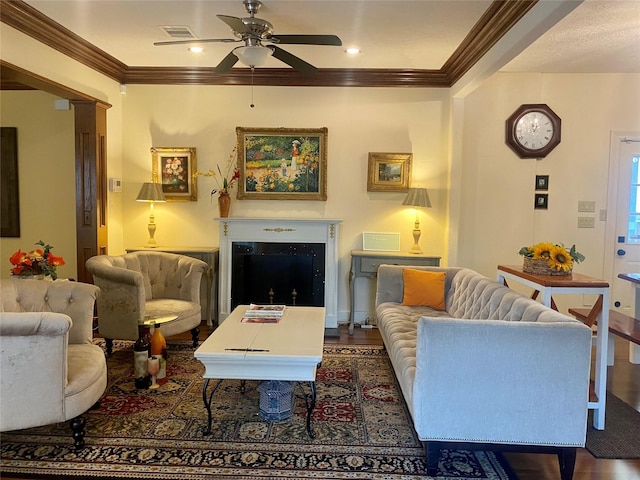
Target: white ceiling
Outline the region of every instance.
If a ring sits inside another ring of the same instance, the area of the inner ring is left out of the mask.
[[[347,56],[341,47],[285,45],[286,50],[321,68],[440,69],[490,4],[492,0],[365,0],[263,0],[264,5],[257,16],[272,23],[276,33],[336,34],[342,39],[344,47],[357,46],[363,50],[358,57]],[[202,54],[190,54],[184,45],[156,47],[152,43],[171,39],[159,28],[163,25],[187,26],[200,38],[233,38],[229,27],[215,15],[248,16],[240,0],[25,0],[28,4],[104,51],[129,66],[214,66],[237,44],[209,43]],[[586,0],[534,42],[501,70],[512,72],[640,72],[640,0]],[[278,68],[286,66],[275,59],[271,59],[264,67]]]

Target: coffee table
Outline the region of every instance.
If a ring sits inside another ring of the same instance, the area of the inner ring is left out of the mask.
[[[208,423],[205,435],[211,434],[211,402],[214,394],[223,379],[294,381],[303,393],[307,410],[306,425],[309,436],[313,438],[315,434],[311,427],[311,414],[315,406],[316,399],[315,378],[317,368],[321,361],[324,342],[325,314],[325,307],[286,307],[282,319],[277,324],[259,323],[241,323],[241,319],[248,306],[240,304],[201,345],[194,353],[195,358],[201,361],[205,367],[203,393],[203,401],[208,414]],[[207,392],[211,379],[218,379],[208,394]],[[308,383],[310,394],[304,390],[303,383]]]

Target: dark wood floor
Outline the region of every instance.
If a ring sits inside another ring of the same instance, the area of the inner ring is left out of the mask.
[[[633,365],[628,362],[628,343],[615,336],[616,346],[615,366],[608,368],[608,390],[640,412],[640,365]],[[617,460],[595,459],[586,449],[578,449],[574,480],[640,480],[640,460]],[[556,455],[536,454],[508,453],[504,454],[520,480],[552,480],[560,478]],[[349,335],[346,326],[339,326],[339,337],[325,339],[325,343],[350,345],[348,344],[383,345],[378,329],[364,329],[356,328],[353,336]],[[202,340],[209,335],[209,328],[203,325],[200,336]],[[2,479],[25,480],[20,477],[3,476]],[[173,337],[169,340],[176,338],[190,339],[190,335],[186,332],[183,336]]]

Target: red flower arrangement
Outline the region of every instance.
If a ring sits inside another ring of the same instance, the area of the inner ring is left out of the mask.
[[[13,276],[25,276],[40,275],[49,276],[54,281],[57,277],[56,268],[65,264],[64,258],[55,256],[50,252],[53,247],[40,240],[34,245],[38,245],[43,248],[38,248],[27,253],[19,250],[11,255],[9,259],[12,265],[11,272]]]

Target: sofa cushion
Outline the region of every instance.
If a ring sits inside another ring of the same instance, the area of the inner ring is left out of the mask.
[[[377,321],[393,367],[404,397],[411,412],[413,405],[413,388],[416,366],[416,348],[417,326],[419,320],[422,316],[435,317],[448,317],[447,312],[423,306],[404,306],[394,302],[388,302],[378,306],[377,311],[378,317]]]
[[[437,310],[445,310],[445,286],[446,272],[434,272],[405,268],[403,271],[403,278],[404,288],[402,305],[409,306],[425,306],[433,308]]]

